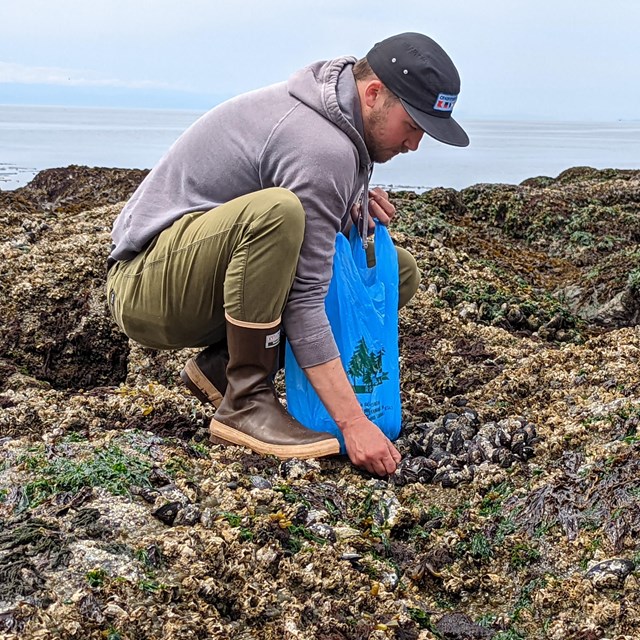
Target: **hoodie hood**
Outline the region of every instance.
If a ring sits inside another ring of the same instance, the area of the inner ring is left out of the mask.
[[[294,73],[288,80],[287,89],[291,95],[333,123],[348,136],[357,149],[360,163],[359,172],[363,186],[359,200],[360,208],[359,230],[365,247],[367,243],[368,215],[368,200],[369,180],[372,164],[364,139],[364,133],[360,101],[352,70],[353,65],[356,61],[355,57],[346,56],[326,61],[316,62]]]
[[[355,57],[346,56],[327,61],[316,62],[294,73],[288,80],[287,87],[290,94],[335,124],[350,138],[358,150],[361,167],[368,169],[371,162],[363,137],[359,96],[352,73],[352,66],[356,61]]]

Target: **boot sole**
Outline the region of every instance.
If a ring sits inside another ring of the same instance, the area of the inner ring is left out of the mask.
[[[194,396],[204,404],[211,404],[217,409],[221,403],[223,397],[220,392],[203,373],[197,365],[194,358],[188,360],[180,374],[181,379]]]
[[[298,458],[302,459],[322,457],[340,454],[340,445],[337,439],[333,438],[314,443],[297,445],[280,445],[263,442],[215,420],[215,417],[210,423],[210,441],[216,444],[243,446],[263,455],[273,455],[281,459]]]

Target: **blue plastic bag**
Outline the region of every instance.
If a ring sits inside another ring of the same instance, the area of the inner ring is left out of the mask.
[[[387,230],[383,225],[376,223],[374,248],[377,265],[368,269],[365,250],[354,227],[348,240],[342,233],[337,234],[332,278],[325,302],[326,311],[340,354],[344,368],[366,416],[373,422],[392,440],[398,437],[401,426],[401,417],[398,334],[398,266],[397,253]],[[345,450],[342,434],[322,403],[297,362],[288,342],[286,348],[285,371],[287,410],[300,422],[308,428],[332,433],[339,439],[343,454]]]

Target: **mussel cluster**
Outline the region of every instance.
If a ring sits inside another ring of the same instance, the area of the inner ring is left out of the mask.
[[[440,483],[444,487],[452,487],[464,482],[472,481],[477,468],[483,464],[494,464],[506,469],[518,461],[526,461],[534,455],[533,446],[538,439],[534,425],[523,418],[512,418],[481,424],[476,411],[465,407],[458,413],[448,413],[433,422],[418,423],[397,443],[401,451],[407,452],[391,479],[397,486],[412,483]]]

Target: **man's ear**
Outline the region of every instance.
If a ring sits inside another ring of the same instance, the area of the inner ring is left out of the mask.
[[[377,79],[371,80],[365,85],[363,94],[365,103],[369,108],[373,108],[377,100],[382,99],[382,89],[383,85],[381,81]]]

